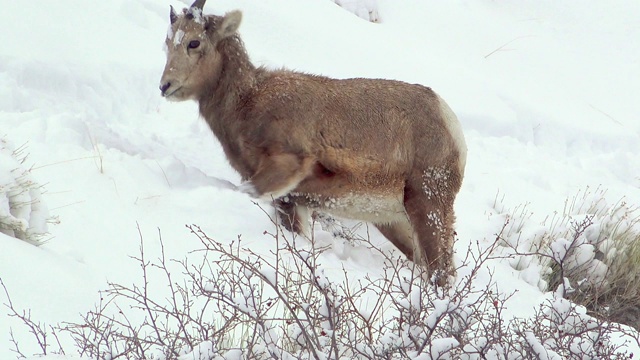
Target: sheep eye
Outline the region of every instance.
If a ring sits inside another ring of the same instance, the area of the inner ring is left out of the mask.
[[[201,42],[197,40],[193,40],[189,42],[188,47],[188,48],[193,49],[195,49],[199,47],[200,43]]]

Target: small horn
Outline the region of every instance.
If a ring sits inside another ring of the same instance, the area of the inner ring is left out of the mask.
[[[178,17],[176,11],[175,13],[175,9],[170,5],[170,20],[171,24],[174,24],[177,20]]]
[[[202,10],[206,1],[207,0],[195,0],[193,4],[192,3],[191,8],[197,8],[201,10]]]

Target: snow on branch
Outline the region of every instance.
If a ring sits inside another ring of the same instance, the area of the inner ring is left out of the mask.
[[[50,328],[57,336],[70,335],[76,347],[73,351],[87,358],[132,359],[213,359],[218,360],[269,359],[302,360],[379,359],[629,359],[634,357],[625,347],[629,341],[640,344],[638,333],[621,325],[590,316],[584,308],[555,293],[529,318],[508,317],[504,312],[512,295],[501,292],[494,280],[489,262],[507,260],[496,253],[502,242],[507,223],[490,243],[471,242],[458,267],[458,281],[446,288],[431,284],[424,270],[402,258],[376,248],[365,238],[356,239],[383,262],[381,273],[353,279],[344,268],[344,277],[322,264],[323,254],[328,248],[319,246],[314,239],[302,239],[280,229],[272,218],[275,231],[263,233],[274,246],[267,255],[255,253],[240,237],[231,243],[215,240],[195,225],[187,227],[201,243],[200,249],[192,253],[196,259],[173,260],[166,258],[163,246],[157,260],[149,260],[140,234],[140,254],[133,259],[139,263],[141,271],[136,285],[113,284],[103,293],[96,308],[83,316],[83,322],[51,327],[20,317],[40,344]],[[149,286],[153,281],[167,292],[156,295]],[[15,309],[15,304],[9,300],[5,304],[16,317],[24,312]],[[170,274],[183,273],[187,279],[175,282]],[[45,331],[33,330],[34,324]]]

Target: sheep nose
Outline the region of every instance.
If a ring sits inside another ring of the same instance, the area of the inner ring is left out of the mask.
[[[166,83],[160,85],[159,89],[161,90],[162,94],[165,94],[166,90],[171,86],[171,84],[170,82],[166,82]]]

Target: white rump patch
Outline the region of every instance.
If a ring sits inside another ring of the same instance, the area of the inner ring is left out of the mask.
[[[439,99],[441,113],[444,119],[447,128],[452,137],[454,142],[460,153],[459,166],[461,175],[464,175],[464,172],[466,164],[467,148],[463,132],[460,124],[455,114],[445,101],[438,95],[438,101]]]
[[[173,42],[174,46],[176,46],[180,45],[185,34],[184,31],[180,30],[177,30],[173,38]]]

